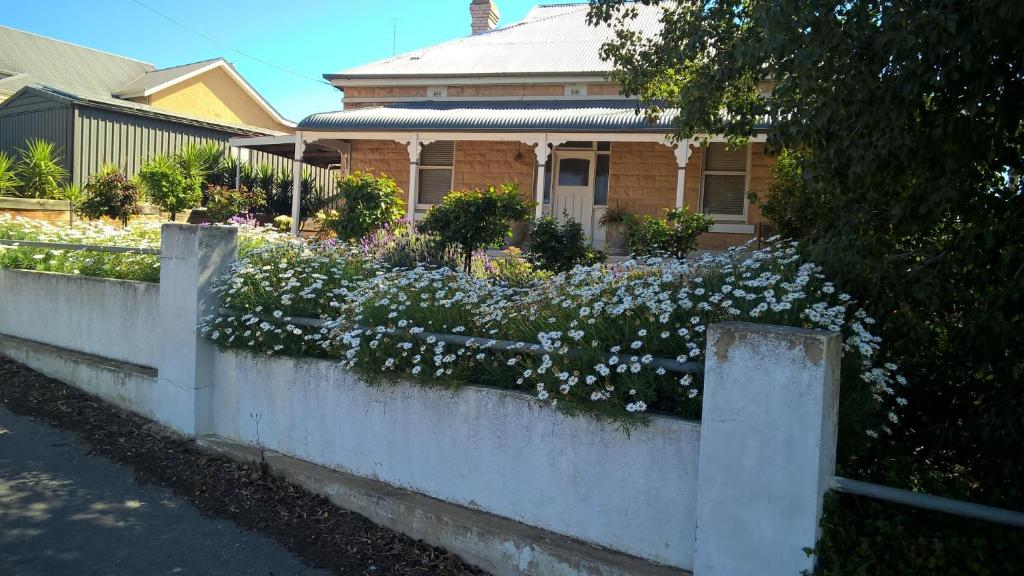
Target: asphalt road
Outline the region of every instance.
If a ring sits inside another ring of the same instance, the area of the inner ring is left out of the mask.
[[[14,414],[0,404],[0,576],[199,575],[321,575],[327,572],[310,569],[270,538],[242,530],[229,521],[204,517],[194,507],[164,488],[135,484],[131,471],[101,457],[87,454],[87,448],[70,434]]]

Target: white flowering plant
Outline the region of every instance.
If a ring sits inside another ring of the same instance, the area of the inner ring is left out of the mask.
[[[116,253],[21,246],[0,245],[0,267],[45,271],[106,278],[152,282],[159,282],[159,255],[137,253]],[[102,221],[76,221],[73,226],[0,214],[0,239],[4,240],[112,246],[145,249],[160,249],[160,222],[155,220],[139,220],[124,228],[112,226]],[[281,242],[288,237],[268,229],[242,225],[239,229],[239,253],[243,255],[260,246]]]
[[[802,261],[795,244],[776,242],[760,250],[737,249],[691,262],[668,258],[635,259],[616,265],[579,266],[522,288],[444,267],[389,268],[353,245],[294,243],[264,247],[239,260],[217,284],[226,312],[204,319],[202,332],[222,346],[262,353],[334,358],[372,378],[402,378],[450,386],[481,384],[527,391],[541,401],[573,413],[592,412],[627,422],[639,422],[648,411],[698,418],[703,381],[699,370],[678,373],[667,360],[691,367],[703,361],[707,328],[710,323],[733,320],[822,329],[844,334],[844,402],[851,405],[858,429],[876,435],[898,420],[899,388],[905,382],[895,366],[881,361],[880,340],[869,331],[874,321],[828,281],[815,264]],[[300,318],[319,318],[327,325],[309,326]]]

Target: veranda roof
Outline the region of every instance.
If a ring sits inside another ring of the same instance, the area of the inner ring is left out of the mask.
[[[311,115],[300,122],[298,128],[302,131],[421,131],[486,132],[634,132],[671,133],[676,111],[667,110],[655,121],[648,120],[635,102],[621,99],[609,100],[430,101],[413,102],[344,111],[319,113]]]

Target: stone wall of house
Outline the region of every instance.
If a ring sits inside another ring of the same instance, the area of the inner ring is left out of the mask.
[[[610,207],[620,204],[633,213],[658,216],[663,214],[663,209],[674,207],[677,173],[677,167],[673,149],[654,142],[612,142],[610,157],[608,202]],[[700,164],[697,162],[695,170],[699,171]],[[692,156],[690,163],[694,163]]]
[[[409,181],[409,170],[410,166],[407,148],[400,143],[390,140],[358,140],[352,141],[351,154],[351,171],[368,171],[377,174],[385,173],[393,179],[403,191],[403,200],[407,200],[407,193]]]
[[[536,158],[533,148],[521,142],[503,141],[456,141],[454,149],[454,164],[453,187],[456,191],[517,182],[524,198],[531,199],[534,188],[534,166]]]

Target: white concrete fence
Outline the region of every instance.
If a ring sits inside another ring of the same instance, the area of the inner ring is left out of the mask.
[[[817,542],[823,497],[833,477],[841,345],[837,334],[738,322],[709,327],[702,422],[652,415],[650,425],[625,433],[615,424],[588,417],[570,418],[520,392],[470,386],[456,392],[405,383],[370,386],[335,362],[220,351],[198,334],[198,320],[218,307],[210,284],[236,257],[235,229],[168,224],[162,230],[160,285],[0,269],[0,353],[237,456],[253,445],[271,452],[268,461],[279,472],[380,523],[449,549],[494,574],[678,574],[689,571],[699,576],[787,575],[813,569],[813,560],[803,551]]]

